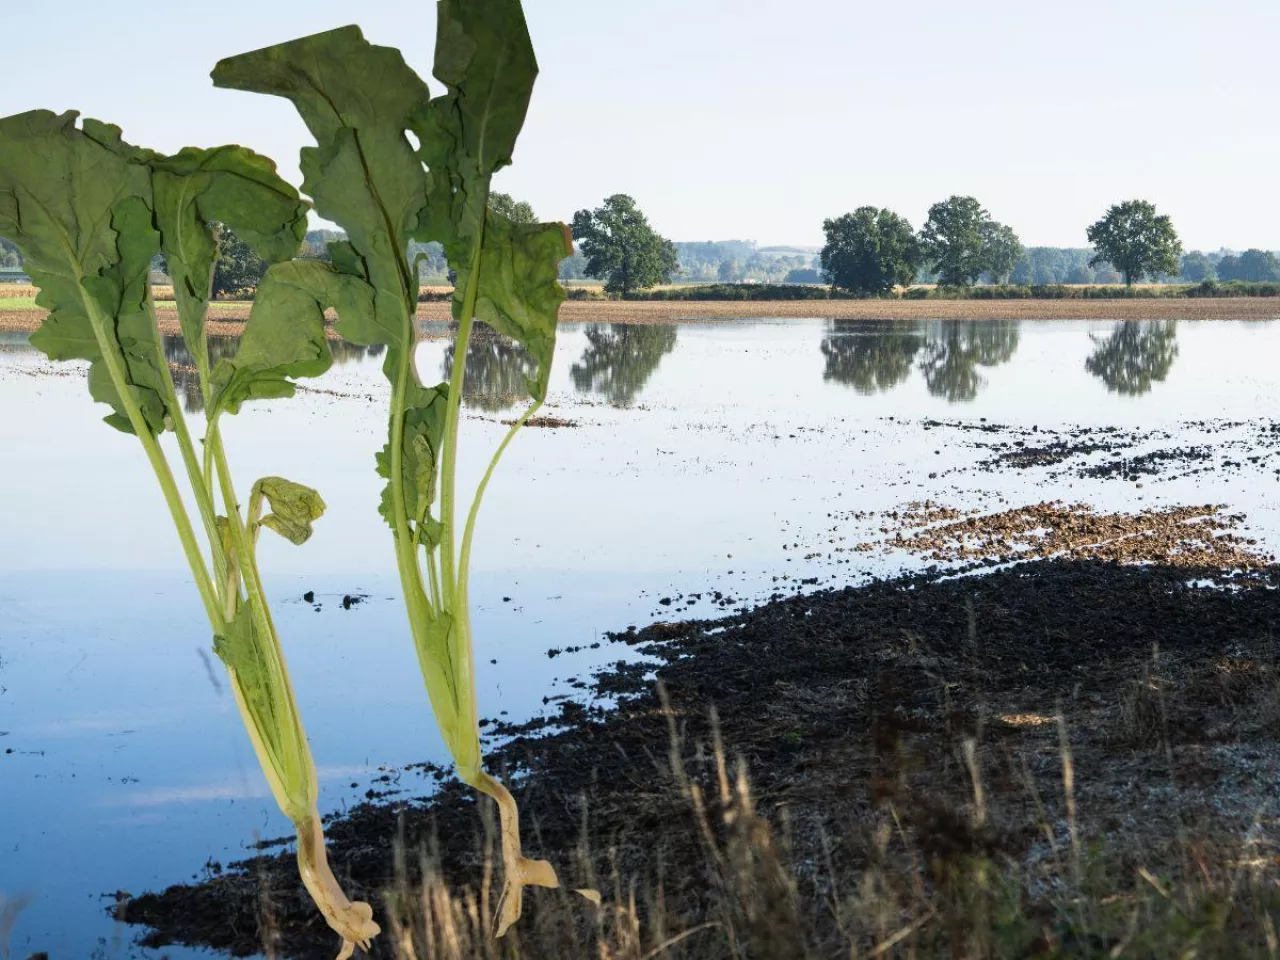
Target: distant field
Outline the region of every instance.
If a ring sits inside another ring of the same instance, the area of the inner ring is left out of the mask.
[[[15,297],[5,296],[0,298],[0,313],[7,311],[31,311],[39,309],[36,305],[34,296],[17,296]]]

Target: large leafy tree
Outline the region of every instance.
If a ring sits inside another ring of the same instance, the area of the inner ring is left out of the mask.
[[[1166,274],[1175,274],[1179,271],[1182,246],[1169,216],[1158,214],[1154,205],[1147,201],[1131,200],[1112,206],[1102,218],[1087,229],[1087,237],[1097,250],[1090,263],[1110,262],[1122,275],[1127,286],[1140,281],[1145,277]]]
[[[219,225],[217,241],[217,257],[215,263],[212,290],[213,297],[235,296],[256,290],[266,273],[269,265],[255,250],[226,225]]]
[[[980,228],[986,271],[993,283],[1006,283],[1024,252],[1024,248],[1017,235],[1011,227],[988,219]]]
[[[587,259],[587,276],[605,280],[605,290],[627,297],[635,291],[668,282],[679,268],[676,248],[671,241],[659,235],[650,225],[631,197],[619,193],[607,198],[602,206],[593,210],[580,210],[573,216],[572,235]]]
[[[908,286],[915,277],[922,261],[921,246],[908,220],[889,210],[866,206],[823,223],[827,242],[821,253],[822,270],[827,280],[836,288],[870,294],[886,292],[897,286]]]
[[[1002,278],[1008,276],[1022,254],[1022,247],[1012,229],[995,222],[975,197],[953,196],[932,206],[920,237],[926,261],[942,286],[970,286],[984,273],[990,272]]]
[[[538,224],[538,219],[531,205],[524,201],[517,201],[509,194],[494,191],[490,194],[488,208],[504,216],[512,222],[519,224]]]

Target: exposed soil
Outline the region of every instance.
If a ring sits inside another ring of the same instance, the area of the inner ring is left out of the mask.
[[[562,700],[553,718],[521,726],[488,725],[507,738],[490,756],[492,768],[515,773],[530,851],[554,860],[572,886],[615,873],[648,890],[661,882],[667,930],[691,930],[708,921],[711,865],[679,773],[684,767],[717,824],[720,771],[713,757],[712,707],[726,748],[749,767],[759,810],[786,842],[804,935],[823,957],[848,940],[834,905],[888,857],[915,879],[946,876],[944,865],[978,854],[1025,873],[1025,909],[1034,916],[1052,896],[1052,862],[1067,843],[1059,714],[1070,737],[1081,842],[1105,839],[1109,866],[1173,878],[1192,868],[1184,842],[1189,825],[1208,855],[1193,868],[1207,871],[1243,856],[1246,835],[1259,870],[1274,872],[1280,839],[1271,818],[1259,820],[1280,775],[1280,686],[1275,667],[1280,618],[1280,570],[1231,530],[1237,521],[1206,507],[1118,518],[1049,503],[978,519],[938,504],[909,505],[890,534],[905,549],[982,562],[1014,549],[1057,555],[970,577],[917,576],[773,601],[725,619],[657,624],[611,637],[650,655],[669,701],[656,691],[652,666],[620,664],[593,679],[590,705]],[[264,915],[281,956],[323,956],[334,940],[304,897],[291,854],[268,852],[195,883],[121,901],[118,916],[149,927],[146,944],[198,943],[241,954],[261,949]],[[396,880],[395,848],[431,846],[453,883],[482,885],[484,818],[467,789],[426,767],[415,772],[442,780],[434,799],[365,804],[328,823],[331,851],[351,894],[379,903]],[[563,901],[541,892],[526,898],[527,925]],[[504,956],[551,957],[533,939],[510,942]],[[1075,543],[1139,543],[1139,549],[1057,550]],[[984,816],[975,819],[974,771],[981,775]],[[418,882],[418,859],[404,860],[409,882]],[[391,956],[385,936],[374,955]],[[1029,946],[1017,956],[1049,956]],[[669,753],[673,727],[682,747]]]

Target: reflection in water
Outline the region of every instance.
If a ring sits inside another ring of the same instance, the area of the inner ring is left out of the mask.
[[[176,389],[186,413],[195,414],[204,411],[204,403],[194,359],[181,336],[162,336],[163,350],[174,380]],[[343,340],[330,340],[329,345],[335,364],[339,365],[381,355],[385,349],[384,345],[362,346]],[[210,364],[214,368],[220,360],[233,358],[239,345],[239,337],[212,336],[207,339]]]
[[[508,409],[529,396],[528,382],[536,373],[536,364],[525,348],[515,340],[495,332],[477,321],[468,345],[463,395],[464,403],[486,412],[498,412]],[[448,382],[451,376],[457,342],[451,342],[446,349],[442,365],[442,378]],[[451,327],[456,334],[456,324]]]
[[[887,321],[866,322],[837,320],[830,325],[828,334],[821,343],[821,349],[826,361],[824,380],[848,385],[864,395],[887,391],[903,382],[910,374],[915,356],[925,343],[919,324]]]
[[[575,387],[581,392],[598,394],[619,407],[631,405],[666,355],[674,350],[677,340],[677,327],[673,325],[595,324],[587,326],[585,333],[588,345],[580,361],[570,369]]]
[[[1176,321],[1120,321],[1106,338],[1091,336],[1096,346],[1095,352],[1086,360],[1086,370],[1106,383],[1108,391],[1136,397],[1149,392],[1154,382],[1164,382],[1178,354]]]
[[[985,382],[978,370],[979,366],[992,367],[1008,362],[1017,350],[1020,340],[1019,321],[997,320],[975,321],[930,321],[924,357],[920,364],[929,392],[953,403],[974,400]]]

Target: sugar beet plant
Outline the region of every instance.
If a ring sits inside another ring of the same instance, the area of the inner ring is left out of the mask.
[[[395,49],[371,45],[352,26],[224,60],[212,73],[218,86],[282,96],[292,101],[318,144],[302,151],[303,191],[313,199],[317,213],[344,228],[347,238],[330,245],[331,264],[290,262],[270,267],[264,291],[281,291],[280,307],[306,317],[334,307],[341,336],[358,344],[386,344],[385,374],[392,385],[388,441],[376,463],[386,480],[380,511],[391,528],[410,627],[433,710],[462,780],[498,802],[505,886],[497,920],[499,936],[519,917],[525,885],[559,886],[551,865],[522,856],[517,805],[507,788],[483,770],[478,724],[468,587],[471,552],[481,498],[505,449],[545,399],[563,290],[557,282],[558,262],[572,252],[564,224],[520,225],[488,207],[491,177],[511,160],[538,69],[519,0],[440,0],[434,73],[446,90],[435,98]],[[464,514],[456,483],[459,424],[468,343],[477,320],[523,344],[536,365],[527,387],[532,403],[499,444]],[[457,276],[453,310],[458,330],[450,381],[429,387],[420,381],[414,363],[419,271],[407,254],[412,241],[440,241]]]
[[[307,207],[294,189],[278,177],[272,162],[241,147],[186,150],[168,157],[127,145],[117,127],[40,110],[0,120],[0,233],[16,242],[48,315],[31,342],[54,360],[88,360],[90,395],[113,408],[106,423],[136,437],[151,465],[194,578],[243,721],[276,802],[298,830],[298,864],[304,883],[330,925],[344,938],[343,957],[378,933],[369,904],[348,901],[328,865],[317,802],[316,774],[258,568],[256,544],[263,527],[301,544],[325,507],[316,491],[280,478],[263,478],[252,487],[246,512],[240,507],[219,424],[249,399],[288,396],[294,389],[288,377],[320,375],[332,362],[320,312],[292,309],[309,277],[305,265],[290,264],[305,234]],[[226,223],[270,261],[283,261],[263,287],[234,359],[211,365],[204,329],[216,252],[216,222]],[[182,334],[196,367],[206,418],[200,447],[186,421],[164,352],[149,284],[150,262],[163,252],[173,281]],[[171,431],[198,516],[193,522],[160,438]]]

